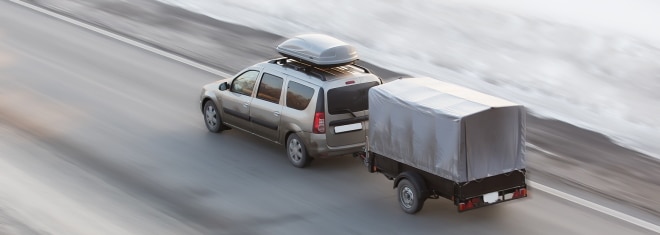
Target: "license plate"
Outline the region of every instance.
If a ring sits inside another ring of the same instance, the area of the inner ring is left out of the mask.
[[[490,203],[494,203],[497,202],[499,197],[498,192],[491,192],[493,193],[484,194],[483,197],[483,201],[490,204]]]
[[[334,130],[336,134],[353,131],[360,130],[362,129],[362,123],[355,123],[353,124],[343,125],[334,127]]]

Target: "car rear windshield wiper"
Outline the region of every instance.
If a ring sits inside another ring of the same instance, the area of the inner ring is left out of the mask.
[[[350,113],[353,117],[357,117],[357,116],[352,110],[348,108],[343,108],[345,109],[333,109],[333,111],[331,112],[336,113],[339,111],[346,111],[342,113]]]

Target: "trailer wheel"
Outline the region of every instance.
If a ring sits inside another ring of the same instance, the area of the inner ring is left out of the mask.
[[[409,214],[414,214],[421,210],[423,206],[424,202],[426,198],[422,196],[421,190],[414,185],[421,185],[419,184],[415,184],[411,182],[408,178],[403,178],[399,183],[397,188],[398,194],[399,204],[403,211]]]

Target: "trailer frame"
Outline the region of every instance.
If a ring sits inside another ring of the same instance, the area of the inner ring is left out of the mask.
[[[517,170],[476,180],[465,182],[456,182],[378,154],[368,151],[358,154],[363,160],[365,165],[371,173],[381,173],[388,179],[393,181],[393,188],[398,188],[399,201],[400,205],[405,212],[411,214],[417,213],[422,207],[426,199],[433,199],[444,198],[450,200],[456,205],[459,212],[461,212],[522,198],[527,197],[526,173],[525,169]],[[404,201],[401,197],[402,193],[400,183],[405,179],[410,182],[417,192],[413,200],[419,200],[417,208],[405,208]],[[488,194],[497,194],[497,201],[487,201],[484,197]]]

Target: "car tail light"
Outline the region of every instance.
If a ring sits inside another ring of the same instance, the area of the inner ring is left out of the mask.
[[[326,130],[325,129],[325,116],[324,112],[316,112],[314,117],[313,126],[313,133],[320,134],[324,134]]]

